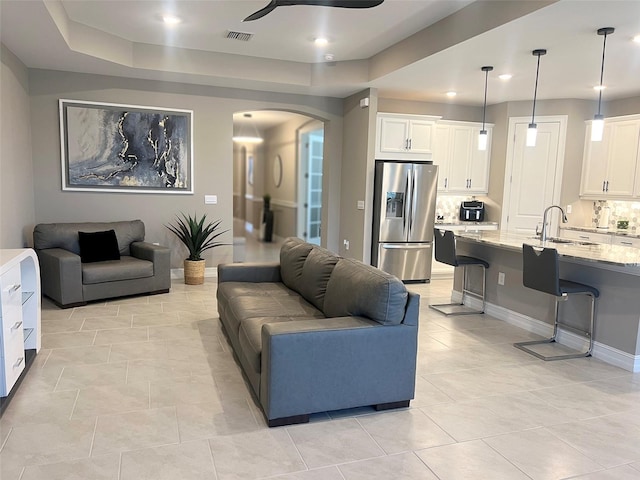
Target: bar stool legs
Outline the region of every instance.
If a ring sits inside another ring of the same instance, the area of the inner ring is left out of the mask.
[[[568,299],[568,294],[564,293],[561,297],[556,297],[555,306],[555,312],[554,329],[552,337],[544,340],[522,342],[514,343],[515,347],[545,361],[562,360],[566,359],[586,357],[591,356],[593,349],[593,339],[595,315],[595,302],[596,298],[591,292],[580,292],[576,294],[588,295],[591,299],[589,330],[585,331],[563,324],[563,328],[585,335],[589,340],[589,345],[586,352],[557,355],[551,355],[545,356],[527,347],[533,345],[538,345],[542,344],[555,343],[558,333],[560,324],[558,315],[559,305],[559,301],[564,301]]]
[[[485,309],[486,295],[486,269],[484,265],[480,263],[475,263],[471,264],[465,264],[459,265],[463,270],[462,298],[460,303],[455,303],[437,304],[429,305],[429,307],[447,316],[477,314],[483,314]],[[482,293],[479,294],[468,289],[468,274],[467,267],[476,265],[482,269]],[[482,301],[482,306],[481,310],[476,310],[465,305],[464,302],[466,297],[473,297]]]

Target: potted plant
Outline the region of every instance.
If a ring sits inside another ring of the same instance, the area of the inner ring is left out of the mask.
[[[218,242],[216,239],[229,230],[220,231],[221,220],[206,223],[206,213],[199,218],[181,213],[182,217],[177,216],[175,224],[165,225],[169,230],[174,233],[187,248],[189,252],[189,256],[184,261],[184,274],[185,284],[192,285],[204,284],[205,263],[207,262],[202,258],[203,251],[228,244]]]

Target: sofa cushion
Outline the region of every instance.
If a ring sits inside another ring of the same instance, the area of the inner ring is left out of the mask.
[[[393,325],[400,324],[404,317],[408,294],[406,288],[402,282],[394,276],[358,261],[349,259],[340,259],[334,268],[328,283],[324,300],[324,312],[327,317],[352,316],[364,316],[385,325]]]
[[[112,229],[107,231],[93,232],[78,232],[81,261],[83,263],[89,263],[110,260],[119,260],[120,256],[117,239],[115,231]]]
[[[302,296],[320,310],[323,310],[324,299],[327,285],[332,272],[339,259],[335,254],[323,248],[318,247],[314,247],[305,260],[302,270],[299,292]]]
[[[282,280],[285,285],[296,292],[300,292],[300,287],[303,267],[307,257],[313,248],[313,245],[305,242],[298,238],[291,237],[285,240],[280,251],[280,268]]]
[[[283,283],[277,282],[223,282],[218,285],[217,297],[227,300],[241,296],[260,296],[283,295],[287,296],[298,294],[287,288]]]
[[[40,224],[36,225],[33,235],[34,241],[34,248],[38,250],[52,248],[61,248],[80,255],[80,251],[78,235],[78,231],[89,232],[95,232],[113,229],[116,233],[120,255],[130,255],[130,244],[135,241],[144,241],[145,233],[145,228],[144,223],[140,220],[134,220],[130,221],[104,222],[64,223]]]
[[[86,285],[107,282],[153,277],[153,262],[139,259],[129,256],[123,256],[118,260],[112,260],[100,262],[82,264],[82,283]]]

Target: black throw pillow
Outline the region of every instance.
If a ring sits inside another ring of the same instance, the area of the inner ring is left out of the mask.
[[[116,235],[114,230],[91,232],[78,232],[81,261],[83,263],[89,263],[110,260],[120,260],[120,254]]]

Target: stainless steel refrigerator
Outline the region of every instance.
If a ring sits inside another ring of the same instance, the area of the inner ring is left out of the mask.
[[[420,163],[416,162],[384,161],[377,160],[375,164],[374,206],[373,221],[372,250],[371,254],[372,264],[404,281],[429,281],[431,274],[434,223],[437,187],[437,166],[429,162]]]

